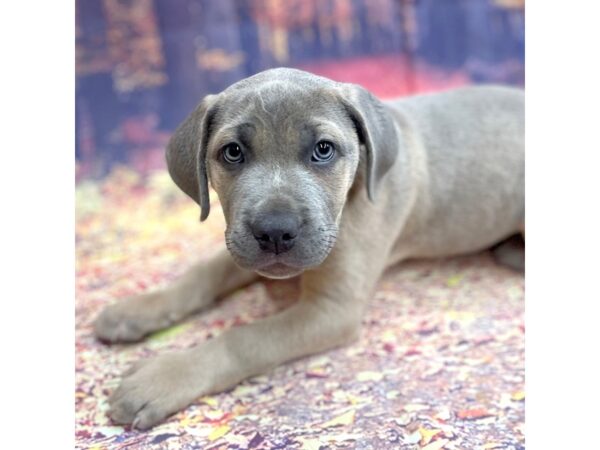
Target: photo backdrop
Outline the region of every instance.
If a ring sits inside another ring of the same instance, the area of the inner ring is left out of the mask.
[[[102,177],[118,164],[126,164],[141,174],[164,167],[164,147],[172,131],[206,94],[218,92],[238,80],[265,69],[281,66],[296,67],[338,80],[359,83],[382,98],[386,98],[474,83],[524,84],[524,0],[80,0],[76,0],[76,145],[77,179]]]

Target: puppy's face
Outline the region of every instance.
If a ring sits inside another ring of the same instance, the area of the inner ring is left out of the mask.
[[[306,269],[320,265],[335,244],[338,226],[348,190],[352,184],[359,160],[359,145],[352,121],[336,97],[327,90],[319,87],[300,87],[284,81],[271,81],[223,93],[214,103],[206,154],[206,167],[211,184],[219,196],[227,224],[226,241],[228,249],[238,264],[272,278],[283,278],[296,275]]]
[[[281,68],[266,71],[234,84],[217,96],[208,96],[174,133],[166,152],[169,171],[177,185],[202,207],[202,221],[207,217],[210,207],[208,192],[209,181],[219,196],[227,222],[226,243],[237,264],[269,277],[280,278],[290,277],[320,264],[327,256],[335,244],[339,222],[348,192],[355,179],[360,160],[367,177],[361,177],[371,200],[381,179],[395,161],[398,153],[398,135],[393,119],[382,103],[359,86],[339,83],[298,70]]]

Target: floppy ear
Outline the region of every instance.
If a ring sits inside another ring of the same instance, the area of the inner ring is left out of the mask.
[[[366,150],[367,176],[366,181],[367,193],[370,200],[374,201],[379,182],[396,160],[398,154],[399,136],[391,114],[382,102],[361,86],[353,84],[344,84],[342,90],[342,101],[355,126],[360,144],[364,146]]]
[[[169,173],[179,188],[200,205],[201,209],[201,216],[199,220],[203,221],[209,216],[210,206],[206,165],[206,153],[212,119],[216,110],[214,106],[217,96],[209,94],[176,130],[169,141],[166,152],[166,157]]]

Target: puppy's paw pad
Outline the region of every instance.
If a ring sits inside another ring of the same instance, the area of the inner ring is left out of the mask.
[[[119,342],[133,342],[138,341],[151,332],[166,327],[171,323],[168,317],[150,313],[149,311],[138,308],[133,304],[126,304],[126,302],[133,302],[136,300],[127,300],[107,307],[98,317],[94,323],[94,333],[100,340],[112,343]]]
[[[133,428],[144,430],[156,425],[170,415],[189,405],[196,398],[204,392],[203,378],[198,376],[190,363],[190,358],[184,353],[175,353],[160,356],[152,359],[139,361],[127,370],[120,385],[108,400],[110,407],[108,414],[112,421],[118,424],[132,424]]]
[[[104,310],[96,320],[93,325],[95,335],[101,340],[109,342],[130,341],[140,340],[144,335],[144,331],[140,324],[135,319],[128,317],[113,306],[109,306]]]
[[[144,406],[140,399],[136,400],[135,398],[124,398],[111,405],[108,415],[115,424],[130,424],[135,418],[139,410]]]

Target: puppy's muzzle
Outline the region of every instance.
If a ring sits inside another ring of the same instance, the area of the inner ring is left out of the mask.
[[[251,231],[258,243],[261,250],[268,253],[273,253],[277,255],[287,252],[293,247],[300,228],[300,223],[297,216],[289,212],[277,211],[273,211],[259,215],[251,224],[250,227]]]

